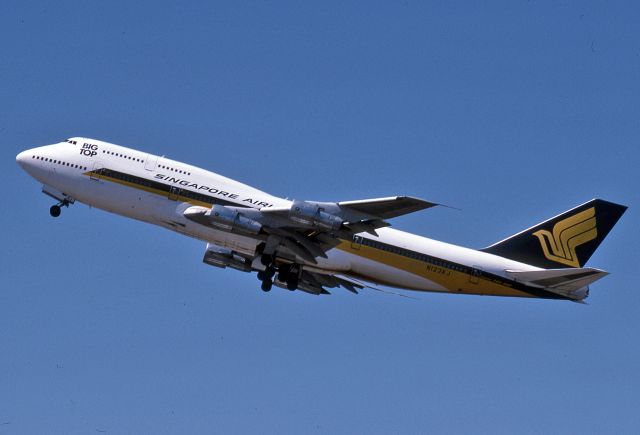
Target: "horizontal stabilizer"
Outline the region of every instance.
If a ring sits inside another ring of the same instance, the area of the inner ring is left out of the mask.
[[[520,282],[525,282],[529,285],[540,287],[552,292],[577,299],[581,299],[586,297],[586,292],[582,293],[576,293],[580,290],[585,288],[594,282],[608,274],[608,272],[592,268],[574,268],[570,269],[552,269],[532,271],[524,271],[506,270],[507,274],[513,279]]]

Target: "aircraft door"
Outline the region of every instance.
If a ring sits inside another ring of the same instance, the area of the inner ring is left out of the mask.
[[[150,154],[148,154],[145,160],[145,169],[149,171],[153,171],[156,169],[158,157],[154,155]]]
[[[476,266],[473,266],[471,272],[469,280],[471,284],[478,284],[480,278],[482,274],[482,269]]]
[[[170,200],[177,201],[179,197],[181,190],[181,189],[175,186],[171,186],[168,195],[168,199]]]
[[[99,178],[94,174],[98,173],[98,171],[104,167],[104,164],[102,162],[96,161],[93,165],[92,171],[90,175],[90,179],[94,181],[99,181]]]
[[[354,250],[359,250],[362,244],[362,236],[356,235],[354,235],[351,242],[351,248]]]

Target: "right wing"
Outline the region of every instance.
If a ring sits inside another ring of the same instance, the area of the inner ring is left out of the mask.
[[[315,263],[315,257],[326,257],[325,252],[338,244],[342,240],[349,240],[356,234],[364,232],[377,236],[376,229],[389,226],[387,219],[436,206],[437,204],[415,198],[404,196],[331,203],[304,201],[293,201],[289,207],[271,208],[262,208],[259,212],[264,224],[263,230],[272,236],[282,238],[281,245],[308,262]]]
[[[259,239],[265,243],[264,254],[282,256],[297,263],[296,257],[313,264],[317,263],[316,257],[326,258],[326,252],[336,246],[342,240],[349,240],[356,234],[364,232],[377,236],[376,229],[389,226],[387,219],[424,209],[436,206],[437,204],[415,198],[404,196],[384,198],[338,202],[293,201],[287,207],[274,207],[261,209],[214,205],[209,209],[198,206],[189,207],[183,214],[189,219],[214,228]]]

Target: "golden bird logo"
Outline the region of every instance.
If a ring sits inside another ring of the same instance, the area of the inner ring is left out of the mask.
[[[553,228],[552,232],[545,230],[540,230],[532,234],[539,238],[544,255],[547,259],[573,267],[580,267],[576,252],[577,247],[594,239],[597,237],[597,233],[595,213],[595,208],[592,207],[588,209],[556,223]]]

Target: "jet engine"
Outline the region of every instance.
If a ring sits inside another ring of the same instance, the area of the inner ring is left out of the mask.
[[[203,260],[204,263],[217,267],[222,268],[230,267],[234,269],[246,272],[250,272],[252,270],[250,261],[239,255],[230,249],[220,246],[214,244],[208,243]]]
[[[301,224],[319,228],[325,230],[338,230],[344,221],[339,217],[325,212],[323,208],[317,204],[304,201],[294,201],[291,206],[289,213],[289,219],[293,221]]]
[[[219,205],[214,205],[208,215],[211,225],[225,231],[242,234],[255,235],[259,233],[262,227],[260,223],[244,216],[234,209]]]

